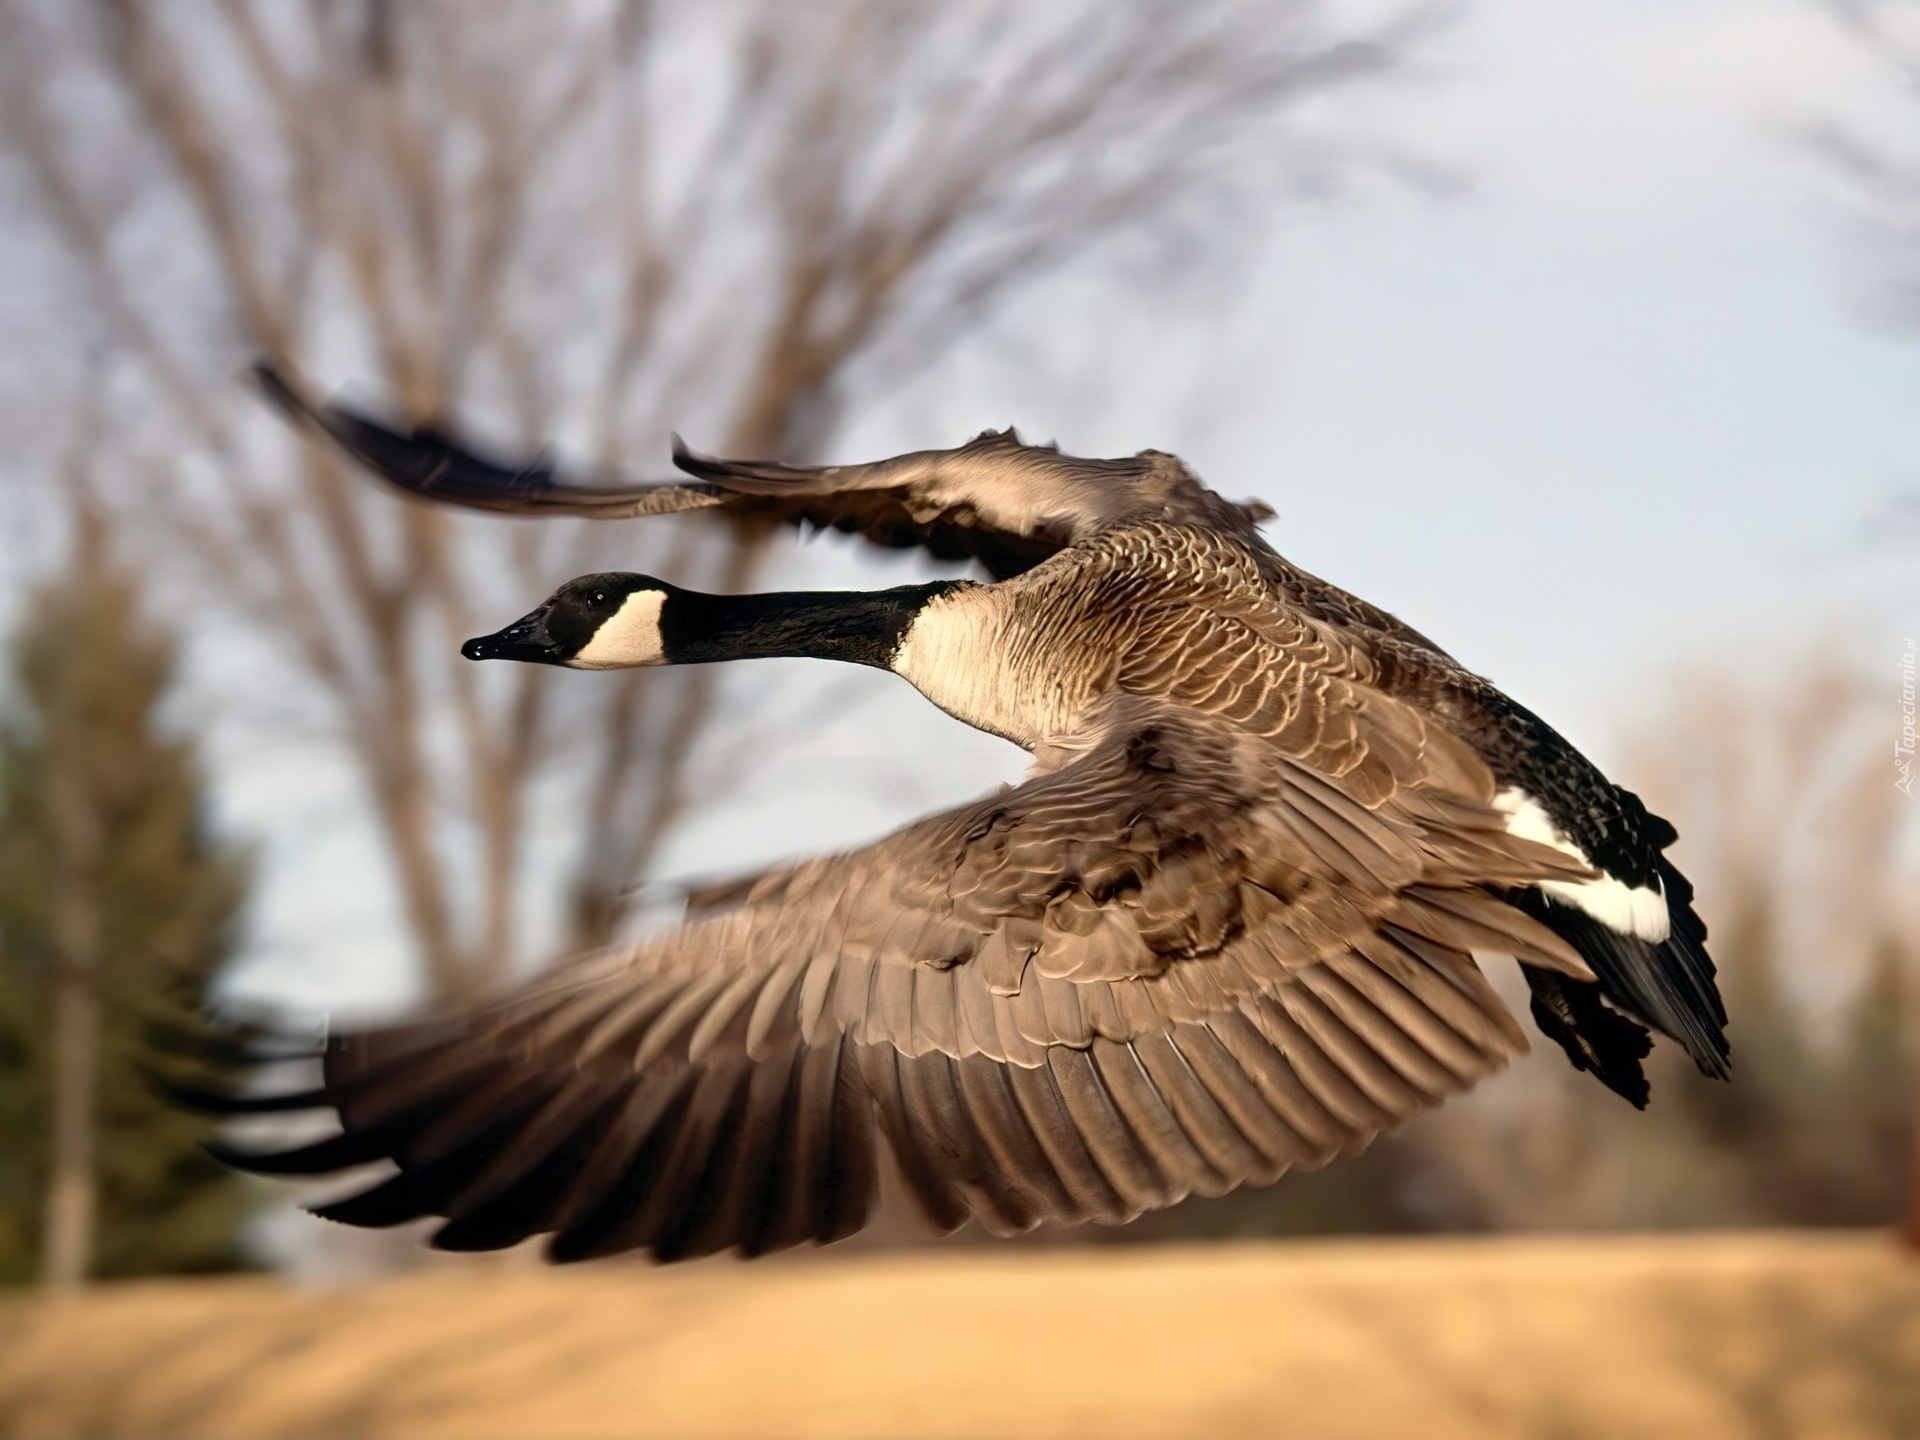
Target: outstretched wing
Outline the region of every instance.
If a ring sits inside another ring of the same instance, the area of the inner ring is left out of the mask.
[[[434,1243],[448,1249],[491,1249],[550,1231],[553,1257],[570,1260],[642,1247],[667,1260],[735,1247],[749,1254],[846,1236],[865,1223],[884,1146],[931,1220],[949,1230],[973,1215],[999,1233],[1046,1223],[1106,1222],[1328,1161],[1497,1068],[1526,1041],[1471,959],[1477,949],[1587,975],[1566,944],[1489,890],[1569,871],[1567,857],[1508,835],[1484,768],[1460,747],[1391,704],[1396,734],[1375,728],[1369,798],[1232,723],[1174,703],[1117,701],[1103,736],[1068,763],[995,798],[916,824],[867,849],[770,872],[670,935],[567,965],[504,1001],[430,1022],[331,1040],[317,1103],[337,1108],[343,1134],[283,1155],[230,1157],[268,1173],[312,1173],[391,1158],[396,1176],[319,1213],[366,1226],[444,1215]]]
[[[612,519],[713,507],[774,522],[840,529],[889,548],[923,547],[941,559],[977,559],[998,579],[1024,572],[1077,539],[1122,519],[1155,517],[1220,526],[1252,538],[1265,506],[1232,504],[1208,491],[1177,457],[1153,451],[1118,460],[1082,459],[1022,443],[1013,431],[989,432],[954,450],[917,452],[869,465],[802,467],[700,456],[675,440],[675,462],[699,479],[690,483],[583,485],[567,483],[544,465],[509,466],[486,459],[435,429],[400,432],[341,406],[313,402],[285,373],[263,361],[255,370],[263,391],[280,409],[329,438],[365,466],[417,498],[509,514],[585,516]]]

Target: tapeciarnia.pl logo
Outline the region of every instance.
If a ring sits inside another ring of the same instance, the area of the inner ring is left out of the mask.
[[[1898,776],[1894,786],[1911,798],[1913,794],[1913,759],[1916,749],[1916,639],[1907,637],[1901,663],[1901,730],[1894,747],[1895,766]]]

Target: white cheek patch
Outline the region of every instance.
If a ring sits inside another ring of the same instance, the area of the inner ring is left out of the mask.
[[[569,667],[590,670],[603,670],[662,664],[664,659],[660,617],[666,594],[658,590],[640,590],[629,594],[619,610],[600,626],[585,646],[566,663]]]
[[[1670,934],[1670,916],[1665,895],[1656,887],[1630,886],[1604,872],[1601,879],[1585,882],[1537,881],[1535,887],[1556,900],[1575,906],[1613,930],[1654,943],[1665,941]],[[1506,830],[1513,835],[1553,847],[1592,865],[1592,861],[1556,827],[1538,802],[1517,788],[1509,788],[1496,795],[1494,805],[1508,815]]]

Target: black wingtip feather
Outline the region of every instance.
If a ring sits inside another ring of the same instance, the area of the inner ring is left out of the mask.
[[[390,1138],[380,1130],[362,1132],[349,1132],[307,1145],[271,1152],[250,1151],[218,1141],[202,1141],[202,1148],[221,1163],[253,1173],[267,1175],[305,1175],[322,1174],[387,1158],[390,1151]]]
[[[551,1229],[554,1216],[567,1204],[588,1160],[614,1118],[624,1094],[614,1094],[549,1155],[501,1193],[470,1209],[459,1196],[449,1208],[459,1212],[431,1236],[432,1247],[445,1251],[469,1252],[499,1250]]]
[[[715,1067],[710,1082],[722,1097],[710,1126],[703,1134],[695,1162],[687,1169],[692,1182],[684,1187],[684,1200],[656,1235],[652,1253],[663,1262],[702,1257],[731,1247],[740,1236],[740,1217],[731,1192],[740,1171],[751,1081],[751,1064],[742,1055],[734,1066]]]
[[[256,386],[270,403],[292,418],[320,423],[320,413],[286,372],[272,358],[262,357],[254,362],[250,369],[251,378]]]
[[[692,1097],[693,1085],[681,1082],[653,1120],[618,1179],[608,1187],[596,1205],[571,1224],[554,1234],[547,1243],[546,1256],[556,1264],[573,1263],[616,1253],[642,1242],[623,1235],[662,1177]]]
[[[371,1188],[330,1204],[306,1207],[308,1212],[319,1218],[360,1228],[388,1228],[415,1220],[431,1213],[430,1208],[423,1208],[417,1199],[420,1183],[417,1177],[401,1174]]]
[[[823,1245],[847,1238],[866,1225],[877,1189],[879,1168],[878,1136],[874,1117],[874,1102],[851,1056],[844,1049],[834,1091],[829,1152],[821,1186],[821,1227],[816,1237]]]
[[[428,425],[409,431],[392,428],[349,409],[313,401],[288,373],[271,360],[261,359],[251,368],[254,381],[267,400],[295,422],[316,429],[363,466],[411,497],[445,501],[488,509],[508,509],[514,502],[555,492],[555,476],[545,465],[506,466],[486,457]]]
[[[332,1105],[329,1092],[320,1088],[275,1095],[241,1095],[173,1081],[151,1071],[146,1077],[147,1083],[168,1101],[180,1108],[214,1116],[229,1116],[289,1112],[316,1109]]]

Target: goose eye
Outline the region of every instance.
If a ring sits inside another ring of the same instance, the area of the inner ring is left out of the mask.
[[[590,605],[594,608],[600,608],[606,603],[606,596],[604,592],[594,592],[590,599]]]

